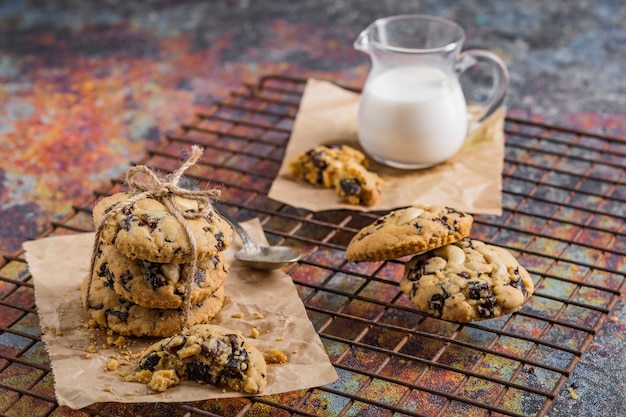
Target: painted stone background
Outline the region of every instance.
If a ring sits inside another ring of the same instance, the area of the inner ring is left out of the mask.
[[[369,58],[351,47],[356,35],[377,17],[405,13],[433,14],[457,20],[467,31],[466,47],[492,48],[504,59],[510,71],[511,86],[507,101],[511,115],[616,135],[624,135],[626,44],[626,9],[617,1],[582,2],[536,1],[311,1],[111,1],[10,1],[0,2],[0,196],[0,251],[11,253],[19,249],[23,240],[37,236],[46,224],[67,214],[73,202],[82,201],[100,184],[124,171],[130,161],[139,159],[149,146],[155,145],[180,124],[191,119],[195,111],[223,98],[243,82],[254,83],[264,74],[317,77],[361,87],[369,69]]]

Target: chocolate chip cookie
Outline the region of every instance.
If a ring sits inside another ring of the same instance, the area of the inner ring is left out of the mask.
[[[239,333],[220,326],[204,324],[194,326],[178,334],[156,343],[144,351],[139,362],[139,369],[154,372],[165,370],[174,370],[179,379],[185,379],[222,387],[251,394],[257,394],[262,392],[267,384],[266,377],[266,363],[262,355],[255,346]]]
[[[121,210],[114,209],[117,205],[131,197],[131,193],[120,193],[103,199],[94,207],[93,215],[96,228],[103,220],[101,240],[113,245],[125,256],[132,259],[141,259],[158,263],[188,263],[192,261],[192,247],[182,224],[161,202],[151,198],[144,198]],[[209,258],[228,247],[232,241],[232,230],[229,224],[210,207],[206,216],[199,218],[186,220],[196,243],[198,259]],[[175,196],[175,202],[184,212],[197,213],[203,209],[197,201]],[[112,216],[105,216],[111,209],[116,211]]]
[[[468,322],[499,317],[519,310],[527,299],[533,294],[534,284],[529,274],[506,249],[486,244],[480,241],[468,238],[413,257],[405,266],[405,273],[400,282],[400,288],[418,309],[431,315],[455,322]]]
[[[346,145],[319,145],[299,155],[289,163],[289,171],[291,176],[318,187],[332,188],[350,204],[363,205],[373,205],[380,199],[380,188],[383,183],[382,179],[376,174],[367,170],[367,161],[363,153]]]
[[[167,337],[179,332],[184,327],[207,322],[219,312],[224,300],[224,288],[220,287],[210,296],[192,305],[186,321],[183,308],[173,309],[154,309],[141,306],[125,299],[117,294],[112,288],[112,283],[98,275],[98,271],[94,271],[88,298],[87,289],[88,279],[82,284],[82,294],[83,302],[88,312],[97,325],[110,329],[123,336],[152,337]]]
[[[372,224],[361,229],[351,240],[346,250],[346,256],[349,261],[378,261],[394,259],[431,250],[459,240],[469,235],[473,220],[472,216],[452,208],[441,206],[416,205],[393,211],[379,218]]]
[[[193,264],[156,263],[144,260],[127,258],[112,245],[101,243],[98,249],[96,261],[94,267],[98,276],[104,278],[111,284],[115,292],[127,300],[144,307],[164,309],[175,309],[183,306],[183,298],[185,289],[183,285],[184,279]],[[215,256],[198,261],[191,284],[190,298],[193,305],[210,296],[225,283],[229,267],[222,252],[218,252]]]

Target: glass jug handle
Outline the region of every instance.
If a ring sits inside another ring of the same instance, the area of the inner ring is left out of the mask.
[[[492,90],[487,100],[483,105],[484,110],[478,119],[469,128],[470,132],[475,129],[503,103],[509,83],[509,78],[507,68],[500,58],[492,52],[485,50],[476,49],[462,52],[459,57],[456,67],[457,72],[459,75],[477,63],[483,62],[489,65],[492,69],[493,80],[492,85]]]

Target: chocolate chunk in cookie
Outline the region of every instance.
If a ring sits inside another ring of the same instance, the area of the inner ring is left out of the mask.
[[[347,202],[351,204],[370,206],[379,201],[381,193],[380,192],[382,181],[378,175],[368,171],[364,166],[354,162],[348,162],[339,166],[333,167],[334,184],[334,188],[340,196],[344,197]]]

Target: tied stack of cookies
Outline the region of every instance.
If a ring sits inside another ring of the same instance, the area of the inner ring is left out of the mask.
[[[484,243],[469,236],[473,222],[472,216],[452,208],[440,206],[415,205],[388,213],[358,232],[349,243],[346,252],[347,259],[352,262],[389,260],[412,256],[405,265],[404,273],[400,283],[401,290],[419,310],[436,317],[455,322],[467,322],[495,318],[518,311],[534,292],[534,284],[529,274],[507,249]]]
[[[93,219],[97,230],[91,270],[82,287],[84,304],[95,324],[125,336],[167,337],[196,324],[206,323],[221,310],[224,299],[224,286],[229,267],[224,252],[233,240],[232,227],[211,207],[211,200],[220,194],[216,191],[193,191],[177,187],[180,176],[169,181],[161,181],[147,167],[133,167],[128,171],[127,182],[133,191],[104,198],[93,209]],[[144,183],[137,178],[144,176]]]
[[[126,372],[123,376],[126,381],[144,383],[157,392],[162,392],[184,380],[189,380],[253,394],[261,393],[267,384],[265,359],[259,350],[237,331],[208,323],[221,309],[225,298],[224,285],[230,267],[224,252],[233,241],[233,227],[213,208],[212,203],[221,194],[216,190],[203,191],[192,185],[182,174],[200,158],[202,149],[193,145],[190,157],[171,176],[161,179],[148,167],[139,166],[128,169],[126,181],[132,191],[105,197],[94,207],[93,216],[96,233],[89,274],[82,285],[82,301],[91,318],[90,327],[100,327],[124,336],[163,338],[141,353],[136,372]]]

